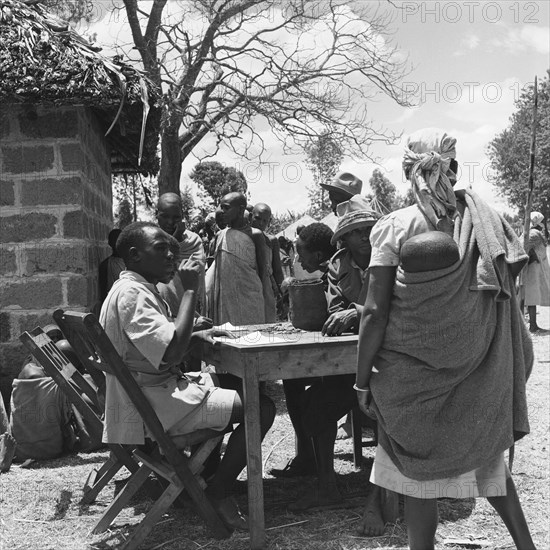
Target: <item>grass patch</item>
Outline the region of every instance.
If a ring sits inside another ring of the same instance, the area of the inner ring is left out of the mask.
[[[9,473],[0,475],[0,511],[1,523],[0,548],[15,550],[38,549],[42,550],[109,549],[119,546],[135,524],[139,522],[152,503],[144,494],[137,495],[131,503],[117,518],[109,531],[100,536],[89,536],[89,532],[113,497],[116,483],[109,484],[92,505],[79,505],[83,485],[91,468],[100,466],[107,456],[106,452],[74,455],[37,463],[28,470],[14,464]],[[387,526],[384,536],[376,538],[357,537],[355,531],[362,516],[362,506],[373,456],[373,449],[364,449],[364,466],[359,472],[353,469],[351,440],[343,440],[336,443],[336,467],[347,504],[345,508],[320,512],[295,514],[286,507],[314,483],[314,479],[285,480],[275,479],[266,474],[264,483],[268,549],[277,550],[314,550],[407,549],[406,527],[402,520]],[[514,467],[514,478],[537,548],[550,548],[548,525],[549,496],[549,409],[550,336],[535,336],[536,363],[528,386],[531,434],[517,445]],[[467,547],[443,543],[459,539],[469,539],[474,547],[496,549],[513,548],[513,543],[501,521],[485,499],[469,500],[443,500],[439,501],[440,523],[437,534],[438,548],[452,550]],[[196,514],[190,508],[172,508],[156,526],[142,547],[152,550],[243,550],[249,548],[248,535],[236,534],[226,541],[213,541]],[[294,454],[294,437],[286,411],[281,384],[268,385],[268,391],[277,403],[278,411],[274,426],[263,444],[264,471]],[[235,487],[240,506],[247,510],[246,479],[244,472]]]

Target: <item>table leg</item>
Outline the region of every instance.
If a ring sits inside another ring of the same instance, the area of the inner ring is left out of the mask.
[[[264,498],[263,491],[263,478],[261,448],[260,409],[258,367],[259,358],[256,356],[246,360],[243,381],[247,453],[247,473],[250,538],[250,546],[252,550],[262,550],[265,546]]]

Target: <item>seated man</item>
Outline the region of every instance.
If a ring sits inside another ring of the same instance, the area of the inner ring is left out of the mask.
[[[299,379],[283,380],[283,385],[288,413],[296,434],[296,456],[281,466],[272,469],[270,473],[277,477],[293,477],[316,474],[319,465],[315,459],[315,452],[310,440],[311,434],[306,428],[303,421],[306,398],[306,389],[308,385],[324,387],[322,378],[303,378]],[[336,252],[336,247],[330,242],[334,232],[323,223],[313,223],[302,228],[296,242],[297,258],[304,270],[310,273],[320,270],[325,272],[324,278],[325,282],[328,263],[332,255]],[[332,382],[338,382],[339,377],[325,377],[324,381],[330,378],[331,390],[338,391]],[[333,500],[327,496],[334,493],[334,487],[326,486],[327,500]],[[336,419],[337,420],[347,412],[349,408],[343,411]]]
[[[73,412],[70,402],[52,378],[48,377],[32,355],[28,355],[24,360],[22,369],[12,384],[10,403],[11,413],[9,431],[12,445],[11,456],[21,461],[29,459],[37,460],[54,458],[75,448],[76,438],[73,422]],[[66,342],[58,325],[46,325],[43,330],[54,343]]]
[[[327,294],[330,315],[321,331],[328,336],[336,336],[351,330],[357,331],[367,284],[367,270],[370,259],[370,232],[379,217],[372,209],[365,198],[357,196],[338,206],[339,221],[334,234],[325,224],[311,224],[301,231],[296,244],[300,262],[306,271],[311,272],[321,269],[326,272],[328,283]],[[342,500],[334,470],[334,449],[338,420],[358,403],[353,387],[355,375],[339,375],[320,378],[310,378],[283,381],[289,415],[295,428],[297,441],[297,456],[282,470],[272,470],[272,474],[285,477],[301,475],[317,470],[318,484],[313,493],[307,493],[291,506],[292,510],[299,511],[338,504]],[[369,502],[368,515],[366,510],[362,533],[375,535],[383,533],[384,527],[380,514],[378,493],[374,502]],[[329,261],[329,254],[340,239],[347,246],[336,252]]]
[[[210,340],[215,333],[212,329],[193,333],[193,321],[201,266],[193,260],[180,264],[176,273],[169,235],[153,223],[137,222],[126,227],[121,233],[117,245],[127,267],[111,290],[102,308],[100,321],[112,342],[158,415],[160,421],[169,435],[187,434],[199,429],[207,428],[222,431],[232,424],[240,423],[230,436],[223,459],[208,485],[206,492],[220,516],[230,529],[247,529],[247,521],[239,512],[235,503],[227,497],[233,483],[246,464],[242,398],[236,391],[215,387],[213,376],[200,373],[184,375],[177,368],[186,352],[192,336]],[[142,445],[147,435],[145,425],[114,376],[106,374],[106,408],[104,440],[110,443]],[[156,287],[157,282],[167,283],[174,275],[180,278],[184,290],[180,306],[175,319],[169,316],[168,310]],[[274,421],[275,405],[262,395],[260,415],[262,437]]]
[[[28,459],[41,460],[54,458],[72,450],[76,442],[76,437],[72,422],[72,412],[71,405],[68,399],[53,379],[47,376],[41,366],[33,360],[24,365],[17,378],[13,380],[11,400],[10,432],[16,441],[15,458],[21,462]]]

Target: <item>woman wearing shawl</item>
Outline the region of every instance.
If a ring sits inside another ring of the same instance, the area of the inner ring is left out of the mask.
[[[432,550],[438,521],[436,498],[486,497],[502,518],[519,550],[535,548],[512,480],[504,462],[503,452],[529,431],[525,397],[525,382],[533,362],[532,347],[514,295],[514,279],[528,259],[511,227],[471,191],[453,192],[452,186],[456,180],[455,139],[439,130],[427,129],[410,136],[403,163],[404,170],[413,187],[417,204],[384,216],[373,229],[368,291],[360,327],[356,388],[361,409],[375,414],[381,429],[371,482],[404,495],[410,549]],[[454,238],[461,258],[443,269],[411,273],[399,266],[400,248],[410,237],[431,231],[442,231]]]
[[[527,307],[529,316],[529,329],[531,333],[546,332],[537,325],[537,315],[536,306],[550,306],[550,269],[547,257],[546,248],[548,244],[543,233],[543,226],[544,216],[539,212],[531,212],[530,218],[531,222],[531,228],[529,232],[529,240],[527,250],[529,257],[529,262],[521,274],[522,281],[521,286],[524,303]]]

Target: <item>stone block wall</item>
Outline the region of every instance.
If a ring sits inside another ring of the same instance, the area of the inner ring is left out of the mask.
[[[90,309],[97,300],[97,269],[101,260],[110,254],[106,239],[112,226],[112,202],[110,158],[103,132],[91,111],[84,107],[39,107],[3,104],[0,108],[0,389],[5,399],[11,390],[11,381],[18,372],[27,353],[17,339],[23,331],[52,322],[51,314],[58,307],[82,311]]]

